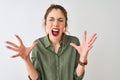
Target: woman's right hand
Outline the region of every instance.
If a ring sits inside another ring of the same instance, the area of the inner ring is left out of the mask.
[[[20,44],[21,45],[16,45],[16,44],[9,41],[5,41],[7,42],[5,43],[9,45],[5,47],[7,47],[7,48],[17,52],[17,54],[13,55],[12,58],[15,58],[19,56],[23,59],[26,60],[28,59],[31,51],[37,44],[37,42],[34,42],[30,47],[26,47],[23,43],[21,39],[18,35],[15,35],[18,40]]]

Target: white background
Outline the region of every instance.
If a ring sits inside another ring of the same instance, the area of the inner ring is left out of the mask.
[[[44,30],[43,23],[43,17],[46,10],[52,2],[53,3],[59,4],[65,7],[68,12],[68,19],[69,17],[68,26],[68,30],[70,35],[72,35],[77,36],[80,40],[81,43],[82,41],[83,33],[86,29],[88,33],[88,38],[95,32],[96,32],[98,37],[95,43],[93,48],[89,53],[88,59],[89,63],[86,67],[86,71],[85,75],[84,80],[120,80],[120,52],[120,27],[120,0],[68,0],[63,0],[65,1],[59,0],[60,1],[54,0],[0,0],[0,80],[28,80],[27,76],[27,72],[24,63],[20,57],[13,59],[9,57],[16,53],[15,52],[7,49],[5,47],[6,45],[4,41],[9,40],[18,44],[18,42],[14,35],[17,34],[21,37],[23,41],[26,46],[30,46],[34,40],[42,36],[46,35]]]

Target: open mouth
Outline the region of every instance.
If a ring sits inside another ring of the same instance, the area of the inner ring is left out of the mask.
[[[57,28],[53,28],[52,31],[52,35],[54,36],[58,36],[59,34],[59,29]]]

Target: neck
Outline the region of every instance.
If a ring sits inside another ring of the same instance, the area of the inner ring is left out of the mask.
[[[56,45],[60,43],[61,39],[61,38],[56,39],[52,38],[49,38],[51,43],[54,45]]]
[[[56,45],[59,44],[61,40],[64,35],[60,36],[62,37],[56,38],[50,37],[48,34],[49,39],[52,44],[52,45]]]

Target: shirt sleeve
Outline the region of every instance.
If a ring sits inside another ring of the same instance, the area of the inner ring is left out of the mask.
[[[81,76],[77,76],[77,73],[75,71],[74,76],[75,80],[82,80],[84,76],[85,71]]]
[[[28,76],[29,80],[32,80],[30,76]],[[38,77],[38,79],[36,80],[43,80]]]
[[[30,76],[28,76],[29,80],[32,80]],[[41,78],[39,76],[37,80],[41,80],[43,79],[39,79]]]

